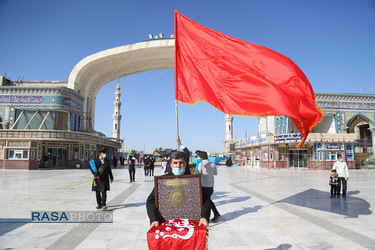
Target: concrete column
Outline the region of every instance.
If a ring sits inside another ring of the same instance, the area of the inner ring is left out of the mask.
[[[9,122],[1,122],[1,123],[3,127],[3,129],[9,129]]]
[[[371,133],[372,137],[373,152],[374,155],[375,153],[375,127],[370,127],[369,129]]]

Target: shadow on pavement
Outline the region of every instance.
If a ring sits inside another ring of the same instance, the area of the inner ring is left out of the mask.
[[[222,213],[222,217],[225,221],[229,221],[237,218],[241,216],[249,213],[253,213],[256,212],[262,208],[263,208],[263,206],[257,205],[258,206],[250,207],[242,207],[241,210],[238,210],[231,212],[223,214]]]
[[[242,202],[250,199],[251,197],[252,196],[235,197],[231,198],[230,196],[230,192],[214,192],[211,198],[214,202],[220,213],[220,207],[218,207],[218,206],[226,204],[230,204],[238,202]],[[222,219],[226,220],[227,221],[232,220],[241,216],[245,214],[250,213],[257,212],[263,206],[257,206],[253,207],[242,207],[241,210],[237,210],[229,213],[223,214],[222,215]],[[215,199],[223,199],[219,201],[215,201]]]
[[[283,244],[279,245],[279,246],[275,248],[270,248],[264,250],[286,250],[291,248],[293,246],[290,244]]]
[[[240,197],[230,198],[230,192],[214,192],[211,198],[214,202],[216,206],[238,202],[240,202],[248,200],[252,197],[250,196],[246,196]],[[225,199],[223,200],[222,200],[215,202],[216,199]]]
[[[353,191],[347,192],[347,197],[330,198],[330,194],[331,193],[313,189],[309,189],[302,192],[279,201],[280,202],[301,206],[333,213],[339,214],[347,216],[351,218],[358,218],[359,215],[371,215],[370,204],[366,200],[353,196],[360,193],[359,191]]]
[[[30,223],[30,219],[24,218],[26,219],[12,218],[0,218],[0,228],[1,226],[0,232],[0,236],[1,236],[18,228],[26,224]]]

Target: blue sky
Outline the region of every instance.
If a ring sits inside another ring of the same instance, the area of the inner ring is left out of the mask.
[[[375,0],[329,0],[305,1],[301,0],[229,1],[224,0],[206,1],[159,1],[69,0],[59,1],[37,0],[0,0],[0,73],[15,81],[20,78],[30,81],[67,81],[71,71],[78,62],[85,57],[97,52],[115,47],[145,41],[150,33],[155,35],[161,32],[167,36],[174,33],[174,10],[207,27],[252,43],[263,45],[292,59],[304,72],[310,81],[315,92],[362,93],[375,94]],[[174,70],[160,70],[137,74],[120,79],[122,108],[121,138],[125,138],[125,147],[150,151],[157,147],[176,148],[176,122],[174,108]],[[180,137],[183,143],[192,150],[222,151],[222,142],[225,138],[225,128],[224,115],[208,104],[200,101],[195,106],[179,104]],[[109,83],[101,89],[97,97],[95,129],[111,137],[113,106],[116,82]],[[242,138],[257,132],[257,118],[234,116],[234,138]]]

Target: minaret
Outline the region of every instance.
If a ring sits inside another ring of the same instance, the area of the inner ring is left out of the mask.
[[[267,119],[268,121],[267,117],[263,116],[259,117],[258,118],[258,133],[260,134],[268,132]]]
[[[231,147],[233,136],[233,116],[228,114],[225,116],[226,130],[226,138],[223,142],[223,154],[227,156],[229,156],[231,152]]]
[[[122,116],[120,113],[121,102],[120,99],[121,94],[120,91],[120,87],[119,83],[118,83],[116,88],[114,105],[113,124],[113,138],[120,139],[120,125]]]
[[[233,139],[233,116],[231,115],[226,114],[225,118],[226,124],[226,140],[230,140]]]

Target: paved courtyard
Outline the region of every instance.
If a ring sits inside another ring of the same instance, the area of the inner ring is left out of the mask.
[[[344,198],[330,198],[328,181],[329,171],[291,170],[274,170],[219,166],[213,199],[222,216],[216,223],[210,222],[211,228],[208,249],[375,249],[375,217],[373,213],[375,205],[375,170],[351,170],[348,185],[348,196]],[[108,195],[108,210],[113,212],[114,223],[73,224],[55,223],[31,223],[31,211],[96,211],[95,194],[90,191],[92,177],[89,170],[46,170],[32,171],[0,170],[0,198],[1,202],[0,231],[0,249],[147,249],[146,234],[150,226],[145,207],[145,201],[154,184],[152,177],[143,177],[143,171],[137,168],[135,183],[129,183],[129,177],[127,168],[113,170],[115,180]],[[160,169],[156,167],[155,174],[159,174]]]

